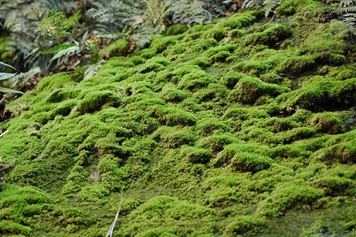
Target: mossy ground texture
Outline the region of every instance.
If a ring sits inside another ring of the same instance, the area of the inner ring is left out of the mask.
[[[153,39],[151,46],[126,57],[112,57],[106,61],[95,76],[85,81],[77,72],[60,73],[44,78],[36,88],[8,106],[14,117],[0,126],[1,131],[10,131],[0,139],[0,154],[4,162],[17,159],[14,169],[6,176],[6,184],[0,185],[0,236],[105,236],[118,210],[120,214],[115,229],[116,236],[356,236],[356,99],[355,46],[347,41],[344,26],[335,20],[330,22],[320,21],[323,13],[333,11],[321,1],[283,1],[274,23],[266,23],[263,11],[246,11],[218,21],[215,25],[195,26],[178,35],[160,36]]]

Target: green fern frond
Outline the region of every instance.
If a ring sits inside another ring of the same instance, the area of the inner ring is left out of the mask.
[[[340,4],[340,11],[342,15],[342,18],[343,22],[348,30],[350,32],[355,35],[356,35],[356,0],[342,0]]]
[[[202,4],[202,2],[198,0],[181,0],[177,1],[170,1],[171,6],[172,18],[172,23],[175,24],[179,23],[180,24],[193,25],[191,24],[197,23],[195,24],[211,23],[212,17],[212,15],[207,10],[203,9]]]
[[[245,0],[244,2],[243,0],[242,9],[253,8],[251,7],[260,8],[262,7],[262,1],[260,0]]]
[[[80,53],[81,50],[80,49],[79,44],[74,45],[76,46],[72,46],[62,50],[58,52],[52,57],[50,61],[52,61],[63,57],[67,57],[66,58],[72,55]]]
[[[282,0],[245,0],[243,3],[242,8],[245,9],[254,7],[255,8],[261,8],[263,7],[265,11],[265,18],[266,16],[266,19],[269,14],[274,8],[282,3]]]
[[[102,65],[103,61],[104,62],[106,61],[103,59],[94,64],[89,65],[85,71],[84,72],[84,78],[82,79],[87,80],[96,75],[97,72]]]
[[[264,0],[263,2],[265,13],[265,14],[266,19],[268,15],[274,8],[282,3],[282,0]]]

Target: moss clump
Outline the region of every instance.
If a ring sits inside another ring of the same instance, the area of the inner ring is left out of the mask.
[[[127,60],[127,62],[131,62],[135,65],[137,65],[141,64],[145,62],[145,59],[143,57],[139,56],[133,56]]]
[[[51,92],[46,99],[47,102],[52,102],[50,103],[56,102],[60,102],[68,99],[72,99],[77,97],[79,95],[80,91],[81,90],[75,89],[71,90],[69,89],[65,89],[65,90],[62,88],[58,88],[60,89],[56,89]]]
[[[318,199],[324,196],[324,191],[321,189],[312,187],[308,185],[304,186],[293,184],[288,185],[290,186],[282,186],[275,189],[270,197],[269,197],[260,204],[257,211],[259,215],[266,216],[270,216],[275,217],[283,215],[289,207],[298,208],[302,208],[307,210],[311,208],[312,204]]]
[[[298,124],[291,119],[287,118],[282,118],[282,119],[274,117],[267,120],[266,120],[265,124],[271,132],[279,132],[289,130],[298,126]]]
[[[354,182],[354,181],[350,179],[345,177],[335,176],[323,176],[325,177],[321,177],[314,180],[314,185],[318,188],[324,189],[325,191],[325,195],[329,195],[333,196],[342,194],[348,187],[353,186]]]
[[[228,89],[233,89],[235,86],[240,80],[241,79],[247,76],[246,74],[238,72],[227,72],[220,80],[221,83],[225,85]]]
[[[277,102],[282,103],[285,110],[293,111],[296,107],[308,109],[314,111],[320,111],[329,110],[333,108],[339,108],[347,107],[356,103],[353,97],[349,95],[353,94],[356,88],[354,83],[356,79],[350,79],[342,81],[337,81],[330,79],[326,79],[322,77],[314,77],[307,82],[303,87],[295,91],[284,94],[278,98],[277,97]]]
[[[265,169],[269,168],[272,162],[274,162],[270,158],[263,156],[249,153],[245,152],[239,152],[241,153],[236,153],[231,160],[231,166],[235,169],[241,171],[247,171],[256,172]]]
[[[212,135],[214,136],[210,136],[203,138],[197,142],[197,146],[200,147],[206,148],[214,152],[219,152],[223,150],[225,146],[226,146],[233,143],[237,143],[237,139],[234,137],[230,135]]]
[[[318,160],[325,162],[329,164],[332,163],[339,162],[343,164],[352,164],[356,163],[356,149],[352,142],[344,142],[344,143],[333,145],[329,148],[325,148],[316,153],[315,155]]]
[[[161,94],[160,92],[160,97],[166,101],[176,103],[178,103],[182,101],[188,97],[188,94],[183,91],[178,89],[172,84],[166,84],[162,89]]]
[[[87,94],[84,98],[84,99],[79,102],[77,107],[77,111],[81,112],[82,114],[87,113],[91,113],[111,106],[115,107],[119,106],[121,102],[121,98],[118,97],[118,95],[110,91],[101,91],[97,92],[92,92]]]
[[[78,103],[76,99],[75,101],[74,99],[72,100],[67,100],[62,102],[52,110],[52,112],[51,116],[54,116],[52,117],[59,115],[64,116],[68,116]]]
[[[197,57],[195,58],[189,62],[189,64],[194,65],[196,65],[203,69],[207,68],[207,67],[211,66],[211,64],[210,60],[204,57]]]
[[[184,89],[195,92],[196,90],[207,86],[211,83],[217,82],[217,80],[210,75],[205,72],[200,70],[197,70],[185,75],[184,75],[178,85],[178,88],[180,89]]]
[[[178,148],[184,145],[193,145],[196,140],[196,135],[191,131],[187,129],[181,130],[176,129],[178,128],[174,128],[162,126],[155,132],[152,135],[155,141],[160,145],[165,148]]]
[[[175,24],[171,26],[166,29],[164,33],[166,35],[176,35],[181,34],[188,30],[189,29],[187,25],[179,24]]]
[[[62,189],[62,193],[65,195],[72,195],[81,190],[82,187],[86,184],[88,179],[89,173],[84,167],[77,165],[75,166],[74,166],[67,177],[66,181],[67,181],[65,185],[64,185]]]
[[[231,56],[231,53],[227,51],[222,51],[218,53],[217,54],[210,57],[211,62],[216,63],[220,62],[224,62],[228,59],[227,58]]]
[[[207,102],[217,103],[221,102],[224,103],[227,96],[227,92],[228,93],[225,87],[218,83],[210,83],[207,88],[205,88],[198,90],[195,93],[194,91],[193,97],[196,98],[198,103]]]
[[[181,150],[181,151],[180,155],[182,159],[186,159],[190,162],[194,164],[207,164],[212,156],[211,152],[208,150],[191,146],[183,146]]]
[[[163,125],[173,126],[177,125],[190,126],[195,125],[197,121],[197,118],[192,114],[178,108],[170,107],[159,106],[155,106],[152,108],[152,112],[151,114]]]
[[[261,33],[260,31],[259,33],[260,29],[253,29],[258,32],[254,33],[252,33],[244,37],[246,46],[247,45],[256,45],[261,44],[269,46],[271,48],[278,48],[278,47],[283,41],[291,36],[291,32],[290,31],[285,25],[277,24],[270,24],[267,28],[263,28],[266,26],[261,27]]]
[[[50,211],[53,200],[50,196],[39,189],[30,186],[24,187],[18,187],[14,185],[5,184],[1,184],[0,215],[0,223],[1,233],[5,235],[14,236],[16,235],[29,236],[33,234],[33,228],[36,228],[35,223],[41,219],[42,219],[46,212]]]
[[[192,204],[188,202],[180,200],[176,198],[167,196],[157,196],[140,205],[137,209],[130,213],[130,219],[132,219],[134,224],[120,227],[127,233],[131,235],[135,235],[140,232],[142,236],[162,234],[166,236],[184,236],[192,234],[198,234],[208,227],[203,225],[197,228],[183,227],[177,228],[173,226],[171,227],[160,227],[160,228],[152,226],[152,223],[160,222],[162,226],[164,222],[169,225],[172,223],[183,222],[190,220],[199,220],[196,224],[206,221],[212,220],[216,214],[212,209],[196,204]]]
[[[100,57],[105,57],[107,58],[111,56],[122,56],[126,55],[128,47],[127,42],[125,39],[118,39],[102,49],[101,49],[99,53]]]
[[[228,19],[220,23],[219,26],[220,27],[227,29],[236,29],[240,28],[245,27],[251,24],[256,18],[251,12],[247,12],[243,14],[236,14]]]
[[[260,232],[262,227],[265,225],[265,221],[262,219],[251,216],[238,216],[240,217],[235,217],[233,221],[226,227],[223,236],[225,237],[229,237],[242,235],[247,236],[254,236]]]
[[[211,135],[222,134],[230,131],[230,130],[229,126],[225,123],[221,121],[214,119],[202,119],[196,124],[197,134],[200,135],[204,136]]]
[[[289,89],[284,87],[282,87],[272,84],[266,83],[256,78],[249,77],[245,77],[239,81],[235,87],[237,88],[233,90],[232,90],[229,96],[229,100],[233,102],[240,102],[248,104],[252,104],[256,102],[260,97],[264,95],[268,95],[274,97],[278,96],[278,95],[283,93],[289,91]]]
[[[345,58],[344,53],[346,49],[346,42],[339,38],[339,34],[338,31],[345,28],[342,26],[336,30],[335,27],[331,27],[329,22],[328,24],[319,24],[314,31],[314,34],[309,35],[305,40],[301,46],[302,50],[302,53],[306,53],[315,54],[318,58],[315,60],[323,64],[332,65],[341,65],[345,62]]]
[[[72,77],[64,73],[60,73],[44,78],[41,82],[37,87],[36,89],[38,92],[45,91],[49,91],[53,90],[57,88],[61,88],[65,86],[72,85],[76,85],[78,81],[78,78]]]
[[[312,119],[310,122],[311,125],[317,128],[319,132],[334,134],[341,133],[345,131],[345,124],[343,121],[342,116],[341,118],[338,114],[331,112],[326,112],[324,113],[316,114]]]
[[[211,165],[215,167],[219,167],[227,165],[231,163],[233,166],[232,161],[236,162],[236,166],[238,167],[239,154],[244,153],[241,157],[241,162],[246,161],[246,166],[250,162],[252,167],[255,160],[257,165],[260,160],[262,164],[267,164],[262,166],[268,168],[269,164],[271,163],[271,159],[267,158],[268,153],[266,147],[251,144],[237,143],[232,144],[228,145],[220,152],[219,152],[214,160],[212,160]],[[247,156],[251,153],[251,157]]]
[[[209,30],[205,32],[204,31],[203,37],[206,38],[213,38],[218,42],[222,40],[226,35],[226,30],[223,28],[214,28]]]
[[[281,72],[291,75],[296,76],[296,75],[305,73],[311,70],[316,64],[313,58],[314,57],[306,56],[295,56],[295,57],[284,60],[279,67],[278,71]]]
[[[151,44],[150,49],[159,54],[166,50],[170,45],[174,45],[176,42],[184,37],[184,35],[174,35],[174,36],[156,37],[153,38]],[[146,58],[145,56],[144,58]]]
[[[240,38],[244,36],[245,35],[245,31],[238,29],[234,29],[230,31],[229,31],[228,35],[231,39]]]

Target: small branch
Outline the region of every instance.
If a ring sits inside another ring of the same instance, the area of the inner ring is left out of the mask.
[[[113,237],[113,232],[117,221],[119,217],[119,215],[121,208],[123,200],[123,194],[121,194],[121,198],[118,211],[117,212],[115,218],[108,231],[106,235],[106,237]]]
[[[5,131],[5,132],[0,135],[0,139],[2,137],[7,133],[8,133],[8,130]]]

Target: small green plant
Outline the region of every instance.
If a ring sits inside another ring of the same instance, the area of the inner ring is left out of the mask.
[[[10,78],[16,75],[16,73],[9,73],[1,72],[0,75],[0,81],[9,79]],[[20,91],[4,87],[0,87],[0,92],[7,93],[19,93],[24,94]],[[16,72],[16,69],[10,65],[6,64],[7,63],[0,62],[0,65],[2,65],[6,67],[9,67],[15,70]],[[2,101],[1,99],[0,104]]]
[[[243,3],[242,8],[245,9],[253,7],[257,8],[261,8],[263,7],[265,11],[265,17],[267,18],[270,13],[274,8],[282,3],[282,0],[245,0]]]

